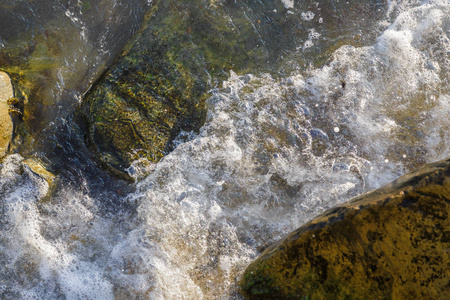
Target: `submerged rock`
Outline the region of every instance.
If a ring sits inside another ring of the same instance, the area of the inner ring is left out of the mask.
[[[75,134],[71,134],[72,129],[64,130],[65,124],[71,124],[71,117],[79,106],[81,97],[122,51],[131,34],[137,31],[150,4],[145,0],[99,0],[65,1],[57,0],[35,1],[9,0],[0,2],[0,68],[9,74],[14,85],[15,101],[12,106],[14,128],[13,139],[10,144],[10,153],[19,153],[24,157],[35,156],[36,153],[50,163],[55,171],[60,171],[52,164],[68,158],[59,158],[62,152],[75,150],[81,153],[81,147],[74,145],[61,148],[70,138],[74,139]],[[61,168],[66,170],[66,165]]]
[[[12,98],[14,94],[10,78],[8,74],[0,71],[0,158],[4,157],[8,149],[12,136],[13,129],[13,125],[11,117],[9,113],[9,109],[8,100]]]
[[[335,21],[331,3],[327,3],[322,10],[315,4],[316,14],[311,11],[308,18],[301,12],[311,7],[307,2],[295,9],[281,1],[250,2],[246,1],[165,0],[152,2],[152,6],[143,27],[122,54],[85,97],[80,114],[87,141],[101,162],[117,173],[123,175],[132,161],[142,158],[157,162],[175,146],[171,143],[181,131],[198,131],[205,117],[205,100],[208,96],[207,91],[220,85],[232,69],[236,74],[267,72],[280,74],[305,65],[311,60],[307,51],[299,51],[298,47],[313,36],[318,39],[319,34],[312,34],[317,24],[323,25],[323,42],[316,41],[317,52],[325,54],[339,38],[351,43],[347,38],[340,38],[342,32],[332,34]],[[382,14],[383,2],[369,1],[359,6],[366,16],[373,15],[377,20]],[[349,15],[353,21],[360,18],[361,12],[355,16]],[[285,60],[296,61],[293,67],[291,62],[283,66]]]
[[[81,113],[88,143],[102,162],[116,173],[124,175],[131,162],[144,157],[153,162],[158,161],[173,148],[172,142],[180,132],[198,131],[206,116],[205,103],[207,92],[228,76],[229,70],[242,71],[255,70],[257,64],[270,59],[270,50],[262,46],[257,32],[253,30],[252,22],[237,5],[229,4],[225,6],[206,5],[205,1],[155,1],[144,26],[136,37],[130,43],[124,52],[85,97]],[[268,10],[270,7],[261,6],[260,10]],[[281,2],[276,7],[282,8]]]
[[[247,269],[241,281],[241,287],[245,295],[250,299],[447,299],[450,293],[450,158],[427,166],[410,174],[401,177],[389,185],[370,193],[355,198],[346,204],[330,210],[301,227],[267,249]]]

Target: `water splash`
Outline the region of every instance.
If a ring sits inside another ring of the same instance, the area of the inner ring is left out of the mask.
[[[0,189],[2,212],[0,235],[0,263],[5,266],[0,272],[0,295],[4,298],[56,299],[61,298],[114,299],[238,299],[236,283],[247,264],[271,243],[324,210],[353,196],[385,184],[405,172],[429,162],[449,156],[449,52],[450,6],[444,1],[400,10],[395,8],[396,19],[370,47],[343,46],[333,53],[333,58],[324,67],[278,79],[269,76],[237,75],[232,72],[222,88],[211,92],[206,123],[198,136],[183,132],[175,150],[157,164],[136,161],[129,173],[140,179],[135,191],[124,196],[113,211],[103,209],[109,193],[92,198],[86,186],[62,185],[49,202],[45,197],[49,188],[47,182],[25,168],[19,155],[9,155],[1,165]]]

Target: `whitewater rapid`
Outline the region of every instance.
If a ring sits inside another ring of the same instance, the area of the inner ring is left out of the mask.
[[[123,195],[120,205],[107,212],[102,211],[106,196],[91,197],[87,187],[68,185],[59,189],[50,200],[46,195],[51,192],[47,182],[32,172],[18,154],[9,155],[0,166],[1,223],[0,232],[0,298],[11,299],[239,299],[237,283],[246,266],[270,244],[323,211],[352,197],[386,184],[402,174],[430,162],[450,156],[450,56],[450,4],[446,1],[435,1],[412,5],[392,1],[388,14],[396,14],[393,22],[383,21],[384,30],[373,45],[365,47],[342,46],[334,52],[329,63],[318,69],[312,67],[279,79],[271,76],[237,75],[232,72],[221,88],[213,90],[207,103],[208,117],[199,134],[183,132],[175,143],[177,148],[157,164],[137,160],[128,171],[137,179],[135,191]],[[293,7],[293,1],[283,1],[286,6]]]

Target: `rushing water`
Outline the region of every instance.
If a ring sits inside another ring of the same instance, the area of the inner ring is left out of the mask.
[[[450,155],[450,3],[444,0],[427,2],[391,1],[385,18],[378,23],[376,42],[366,47],[343,45],[333,52],[329,62],[321,67],[304,68],[279,78],[268,75],[237,75],[232,72],[220,88],[213,90],[207,104],[208,117],[199,134],[182,132],[177,148],[156,165],[137,160],[128,171],[138,180],[133,187],[107,177],[84,176],[84,164],[70,156],[67,161],[75,165],[66,167],[81,174],[72,182],[60,178],[50,190],[47,182],[35,174],[22,162],[24,153],[8,155],[0,166],[1,223],[0,232],[0,299],[239,299],[237,283],[246,265],[271,243],[321,212],[354,196],[378,187],[415,168]],[[294,14],[301,14],[304,22],[327,22],[311,11],[298,11],[294,5],[295,1],[283,0],[283,4]],[[323,36],[320,31],[311,30],[309,38],[297,47],[299,52],[306,51]]]

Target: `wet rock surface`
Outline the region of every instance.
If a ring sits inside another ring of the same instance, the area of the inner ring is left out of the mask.
[[[28,167],[30,171],[46,181],[49,186],[52,184],[55,178],[55,175],[45,169],[43,165],[39,162],[33,159],[26,159],[22,161],[22,165]]]
[[[282,73],[306,64],[308,53],[305,49],[311,47],[324,54],[317,60],[322,60],[338,39],[357,44],[361,42],[345,36],[332,29],[336,21],[331,12],[319,8],[315,3],[305,3],[294,13],[294,6],[290,7],[281,1],[254,3],[250,1],[187,1],[155,1],[139,34],[129,43],[124,52],[91,90],[85,99],[80,114],[87,142],[102,163],[117,174],[126,175],[126,170],[132,161],[143,157],[155,163],[174,148],[172,141],[182,132],[198,131],[203,123],[206,114],[204,102],[210,89],[220,87],[221,82],[229,76],[231,70],[239,74],[265,72]],[[384,9],[384,1],[370,1],[361,5],[354,5],[347,18],[356,22],[361,14],[381,16]],[[324,42],[317,41],[320,34],[311,29],[317,22],[322,23],[325,18],[324,27]],[[283,60],[295,58],[299,65],[283,66]],[[308,46],[303,50],[297,46],[304,43]],[[309,13],[299,13],[302,8]],[[348,24],[341,24],[344,31]]]
[[[259,43],[258,35],[253,29],[251,20],[245,17],[245,13],[235,5],[227,5],[219,7],[215,5],[205,5],[204,1],[159,1],[154,3],[145,25],[139,34],[128,46],[123,54],[91,91],[84,102],[81,113],[86,129],[88,143],[102,162],[116,173],[123,174],[133,160],[144,158],[156,162],[173,149],[172,142],[181,131],[198,131],[206,115],[204,100],[208,97],[207,91],[216,86],[227,77],[231,69],[240,72],[254,68],[259,63],[268,59],[271,50]],[[268,10],[269,8],[261,6],[260,9]],[[281,2],[277,6],[282,8]]]
[[[401,177],[389,185],[370,193],[354,198],[346,204],[330,210],[301,227],[267,249],[247,269],[241,281],[241,287],[248,299],[367,299],[370,295],[370,299],[447,299],[450,294],[450,158],[427,166],[410,174]]]
[[[14,133],[10,148],[12,153],[19,153],[25,157],[37,155],[47,161],[55,161],[55,154],[72,134],[63,128],[65,123],[71,123],[71,116],[80,104],[82,96],[120,52],[132,34],[138,30],[149,4],[146,0],[121,0],[117,1],[105,0],[70,1],[61,0],[37,1],[28,1],[13,0],[0,2],[0,67],[10,75],[14,86],[17,114],[13,115]]]
[[[8,100],[12,98],[14,94],[10,78],[8,74],[0,71],[0,159],[5,155],[7,151],[12,137],[13,125],[11,117],[9,113],[9,109]]]

